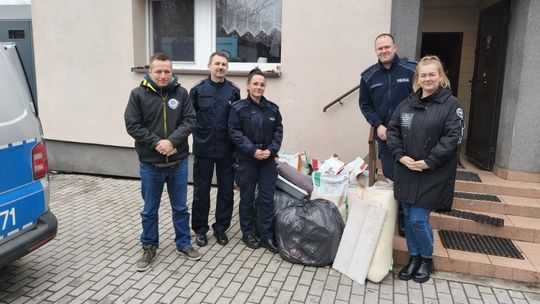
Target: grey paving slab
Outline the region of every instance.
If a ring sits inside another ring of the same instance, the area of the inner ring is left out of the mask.
[[[482,294],[482,300],[487,304],[494,304],[498,303],[497,298],[492,294]]]
[[[468,299],[481,299],[481,297],[478,289],[476,285],[465,283],[467,284],[463,284],[463,287],[465,292]]]
[[[293,294],[293,300],[302,302],[305,301],[308,294],[309,288],[309,286],[303,285],[297,285],[297,286]]]
[[[256,286],[248,297],[248,300],[251,302],[259,303],[261,301],[265,294],[267,290],[267,288],[266,287]]]
[[[437,294],[439,302],[447,304],[446,303],[450,304],[454,303],[454,302],[451,295],[447,293],[445,293],[441,292]]]
[[[367,282],[359,284],[329,267],[308,267],[283,261],[280,256],[262,249],[252,250],[242,244],[238,216],[238,192],[234,191],[236,200],[231,227],[227,233],[231,242],[225,246],[219,246],[209,232],[209,245],[200,249],[203,256],[200,261],[191,261],[176,253],[174,245],[174,233],[170,218],[170,207],[167,194],[163,196],[159,223],[161,244],[151,269],[143,273],[135,272],[135,265],[142,252],[138,240],[141,229],[139,212],[142,205],[140,194],[140,182],[136,180],[72,174],[51,174],[51,208],[58,218],[60,223],[57,237],[43,247],[0,271],[0,303],[356,303],[540,303],[540,290],[535,286],[505,281],[494,282],[485,278],[471,277],[467,278],[435,273],[432,279],[423,284],[401,281],[391,273],[380,283]],[[188,203],[191,207],[192,190],[189,186]],[[215,207],[212,202],[210,222],[214,220],[213,214]],[[213,189],[210,197],[215,198],[217,192]]]

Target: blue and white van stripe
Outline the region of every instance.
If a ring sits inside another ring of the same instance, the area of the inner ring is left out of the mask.
[[[34,222],[30,222],[20,227],[22,228],[17,228],[7,232],[5,235],[7,236],[5,237],[9,237],[19,232],[21,232],[25,230],[34,226]],[[4,238],[3,235],[0,235],[0,240],[2,240]]]
[[[45,187],[40,180],[35,181],[33,178],[32,151],[38,141],[37,137],[2,145],[0,147],[0,166],[2,177],[0,180],[0,221],[0,240],[13,237],[27,229],[31,229],[35,224],[37,218],[46,211],[45,192]]]
[[[38,140],[35,138],[30,138],[32,139],[28,139],[21,141],[15,142],[2,145],[0,145],[0,150],[7,149],[11,147],[14,147],[19,146],[24,144],[28,144],[36,142]]]

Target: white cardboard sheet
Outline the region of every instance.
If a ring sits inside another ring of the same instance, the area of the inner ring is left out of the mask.
[[[348,199],[350,211],[338,250],[337,254],[332,267],[350,278],[356,282],[362,285],[364,284],[382,231],[386,216],[387,210],[380,205],[366,202],[361,199],[361,191],[352,188],[348,190]]]

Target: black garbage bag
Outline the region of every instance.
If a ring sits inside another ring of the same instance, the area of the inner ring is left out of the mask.
[[[297,203],[301,201],[297,199],[288,194],[287,193],[280,190],[276,189],[274,195],[274,214],[275,218],[278,215],[280,211],[293,204]]]
[[[290,195],[285,192],[275,188],[274,197],[274,218],[272,222],[272,226],[271,229],[274,230],[275,228],[275,220],[279,212],[292,204],[300,202],[301,201]],[[253,208],[254,224],[255,234],[259,237],[258,226],[258,205],[254,203]],[[257,197],[257,192],[256,195]]]
[[[310,201],[306,200],[296,202],[280,211],[276,218],[276,236],[280,254],[283,259],[293,263],[297,263],[310,266],[325,266],[334,262],[345,225],[336,205],[330,201],[322,199],[316,199]]]

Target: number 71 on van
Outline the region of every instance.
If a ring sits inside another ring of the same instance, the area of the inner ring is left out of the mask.
[[[11,219],[11,226],[15,226],[16,224],[15,208],[13,206],[13,208],[6,210],[0,212],[0,220],[2,223],[2,230],[3,232],[6,228],[8,224],[10,217]]]

